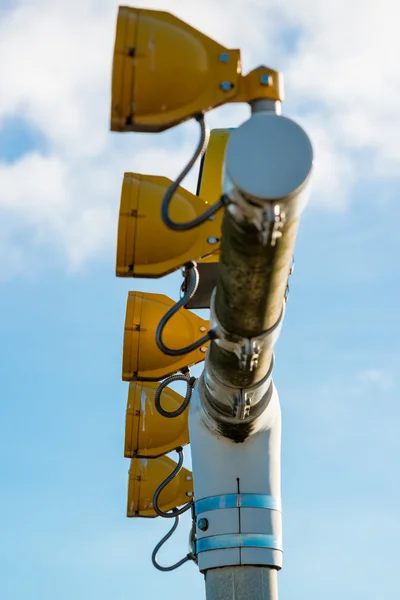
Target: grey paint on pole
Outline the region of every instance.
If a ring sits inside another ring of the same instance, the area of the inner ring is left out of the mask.
[[[262,566],[235,566],[207,570],[205,578],[206,592],[206,600],[278,600],[277,570]]]

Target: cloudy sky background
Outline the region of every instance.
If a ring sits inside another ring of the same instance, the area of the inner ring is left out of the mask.
[[[191,153],[199,133],[192,122],[158,135],[109,134],[110,79],[117,3],[112,0],[0,0],[0,313],[2,400],[0,435],[0,589],[3,600],[32,598],[68,600],[155,597],[196,600],[204,597],[202,578],[191,564],[172,574],[160,574],[151,567],[150,552],[169,525],[159,520],[126,520],[125,511],[128,461],[123,458],[123,435],[127,387],[120,380],[122,334],[128,289],[155,291],[178,298],[179,274],[156,282],[116,280],[113,271],[121,179],[125,170],[175,177]],[[168,10],[229,47],[242,49],[244,72],[262,63],[285,72],[285,114],[301,123],[313,139],[317,160],[312,202],[303,219],[296,249],[296,265],[285,324],[277,349],[275,379],[280,393],[284,420],[283,439],[284,568],[280,575],[280,598],[373,600],[396,597],[400,531],[399,434],[399,293],[400,91],[398,7],[394,0],[338,0],[328,3],[317,0],[175,0],[143,1],[140,6]],[[212,127],[235,126],[247,118],[247,107],[236,106],[215,110],[207,119]],[[167,564],[187,553],[188,521],[184,520],[163,559]],[[195,172],[185,184],[193,191]]]

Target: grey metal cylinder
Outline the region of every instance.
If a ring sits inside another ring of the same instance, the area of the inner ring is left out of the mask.
[[[269,244],[264,246],[259,242],[257,229],[251,224],[237,222],[232,214],[226,212],[223,222],[219,269],[215,300],[216,316],[226,330],[247,338],[258,336],[275,325],[280,316],[291,265],[298,224],[298,218],[284,226],[280,240],[273,246]],[[218,378],[223,382],[239,388],[246,388],[252,386],[262,380],[267,372],[271,363],[273,348],[270,348],[260,356],[257,367],[252,370],[239,369],[237,356],[212,342],[209,351],[209,359],[214,371],[218,370]]]
[[[244,361],[240,356],[240,348],[230,352],[229,343],[239,337],[244,340],[243,346],[252,347],[254,339],[265,334],[276,325],[280,318],[291,265],[300,215],[308,201],[313,159],[313,152],[310,140],[302,128],[293,121],[268,110],[260,110],[233,132],[227,144],[224,169],[224,191],[230,202],[223,218],[218,280],[215,297],[215,318],[228,338],[228,345],[217,339],[210,343],[208,362],[216,378],[223,384],[243,389],[254,385],[263,380],[271,364],[273,349],[270,345],[257,342],[261,350],[254,359],[248,361],[249,368],[243,367]]]
[[[234,566],[207,570],[205,577],[206,595],[206,600],[278,600],[278,592],[277,571],[268,567],[256,566]]]

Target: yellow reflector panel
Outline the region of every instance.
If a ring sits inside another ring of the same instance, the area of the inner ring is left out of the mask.
[[[127,517],[156,517],[157,513],[153,510],[152,500],[157,487],[168,477],[177,464],[167,456],[153,459],[132,459],[129,474],[128,490]],[[159,508],[164,512],[183,505],[190,500],[193,495],[193,486],[192,475],[189,470],[182,468],[178,475],[169,483],[161,493],[159,497]]]
[[[223,169],[226,146],[229,138],[235,128],[225,128],[223,129],[215,129],[211,131],[207,149],[203,156],[200,169],[197,192],[199,196],[206,199],[211,205],[217,202],[221,196],[223,191]]]
[[[227,49],[168,12],[125,7],[119,7],[113,62],[111,123],[112,131],[132,131],[155,132],[164,130],[193,116],[231,100],[239,92],[240,65],[240,51]]]
[[[158,294],[139,292],[129,292],[127,305],[124,336],[122,378],[125,381],[141,380],[146,381],[158,381],[183,368],[205,360],[206,345],[186,355],[175,357],[166,355],[159,350],[156,344],[155,333],[160,320],[175,302],[166,296]],[[168,347],[176,349],[184,348],[202,337],[209,328],[209,323],[186,309],[181,309],[170,319],[163,331],[163,341]]]
[[[126,415],[125,440],[125,457],[133,457],[138,455],[153,457],[168,453],[179,446],[183,446],[189,444],[188,417],[188,408],[179,416],[172,418],[167,418],[161,415],[155,408],[154,395],[160,383],[148,382],[130,382]],[[175,411],[182,405],[184,398],[173,390],[167,387],[162,392],[161,401],[162,407],[169,412]]]
[[[165,177],[125,173],[122,187],[118,231],[116,275],[122,277],[160,277],[178,269],[191,260],[197,260],[219,249],[223,211],[217,213],[215,220],[209,220],[200,226],[188,231],[173,231],[164,224],[161,217],[161,208],[162,200],[171,181]],[[180,187],[171,202],[170,217],[177,222],[186,222],[202,214],[209,206],[208,202]],[[223,184],[216,177],[213,182],[219,192]],[[219,179],[223,178],[220,170]]]

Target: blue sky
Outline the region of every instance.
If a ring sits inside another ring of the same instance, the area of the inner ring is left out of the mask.
[[[120,380],[122,337],[128,290],[158,291],[177,299],[180,275],[152,282],[119,280],[114,277],[115,238],[121,179],[125,170],[176,176],[195,143],[197,129],[191,123],[157,136],[119,136],[108,132],[110,59],[115,23],[115,3],[107,0],[68,5],[59,1],[0,2],[0,54],[11,58],[0,65],[0,79],[6,83],[0,102],[0,286],[0,336],[3,341],[0,360],[3,395],[0,443],[0,587],[3,600],[38,598],[42,600],[124,599],[131,596],[158,597],[160,585],[165,598],[204,598],[203,579],[191,563],[168,575],[156,572],[150,562],[151,550],[169,526],[160,520],[128,520],[125,516],[128,461],[122,457],[127,385]],[[283,411],[283,445],[284,567],[280,575],[280,597],[312,600],[344,598],[368,600],[396,595],[399,527],[400,484],[397,476],[400,450],[399,361],[399,210],[398,145],[400,126],[393,101],[400,83],[387,50],[395,43],[390,15],[394,5],[384,0],[377,15],[371,2],[337,2],[327,18],[315,0],[289,0],[285,12],[277,2],[248,1],[241,25],[235,15],[246,3],[232,0],[232,13],[224,14],[217,1],[207,0],[205,11],[176,0],[160,7],[170,10],[231,47],[242,47],[248,69],[262,62],[285,71],[287,95],[283,113],[302,122],[316,147],[317,168],[312,201],[302,220],[295,253],[296,261],[285,324],[277,346],[275,376]],[[189,523],[185,518],[162,558],[167,563],[186,554]],[[208,118],[212,127],[237,125],[248,115],[244,107],[217,110]],[[376,85],[388,91],[376,109],[376,90],[364,81],[373,71]],[[28,30],[32,40],[29,56],[19,50]],[[186,185],[193,189],[195,174]]]

